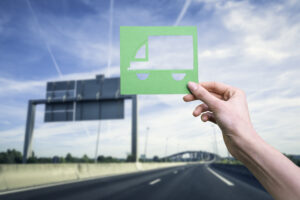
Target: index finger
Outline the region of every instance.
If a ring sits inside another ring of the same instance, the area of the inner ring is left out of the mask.
[[[188,94],[184,96],[183,99],[185,102],[191,102],[189,101],[199,100],[192,94]],[[210,94],[211,94],[219,99],[220,99],[224,100],[223,96],[215,93],[214,92],[210,92]]]
[[[215,93],[222,96],[225,92],[231,89],[232,89],[232,87],[223,83],[217,82],[201,82],[200,85],[210,92]]]

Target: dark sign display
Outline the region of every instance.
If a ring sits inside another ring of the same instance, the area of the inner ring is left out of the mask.
[[[45,114],[44,121],[47,122],[75,121],[88,120],[123,119],[124,117],[124,99],[120,97],[120,78],[105,78],[101,74],[94,79],[73,81],[67,81],[47,82],[47,91],[46,96],[47,102],[45,108]]]

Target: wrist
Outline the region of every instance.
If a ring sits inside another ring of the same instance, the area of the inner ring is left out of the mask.
[[[262,139],[256,132],[254,129],[255,128],[251,128],[246,131],[247,132],[240,133],[232,139],[233,147],[233,156],[242,162],[246,162],[253,159],[255,156],[257,152],[257,150],[266,144]]]

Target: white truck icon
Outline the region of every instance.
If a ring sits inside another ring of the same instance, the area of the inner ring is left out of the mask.
[[[174,80],[178,81],[183,80],[186,74],[183,70],[193,70],[194,62],[193,43],[193,39],[192,35],[166,35],[162,36],[149,36],[147,42],[143,44],[137,51],[135,57],[135,61],[131,61],[128,70],[131,71],[135,71],[137,76],[141,80],[146,80],[151,73],[151,70],[167,70],[171,73]],[[180,72],[177,71],[180,70]]]

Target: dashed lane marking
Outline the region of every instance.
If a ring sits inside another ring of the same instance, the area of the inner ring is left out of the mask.
[[[149,185],[153,185],[161,181],[161,179],[157,178],[159,179],[152,180],[154,181],[149,182]]]
[[[219,174],[211,169],[212,168],[207,167],[208,170],[214,175],[229,186],[234,186],[234,183],[233,183],[225,178],[223,177]]]

